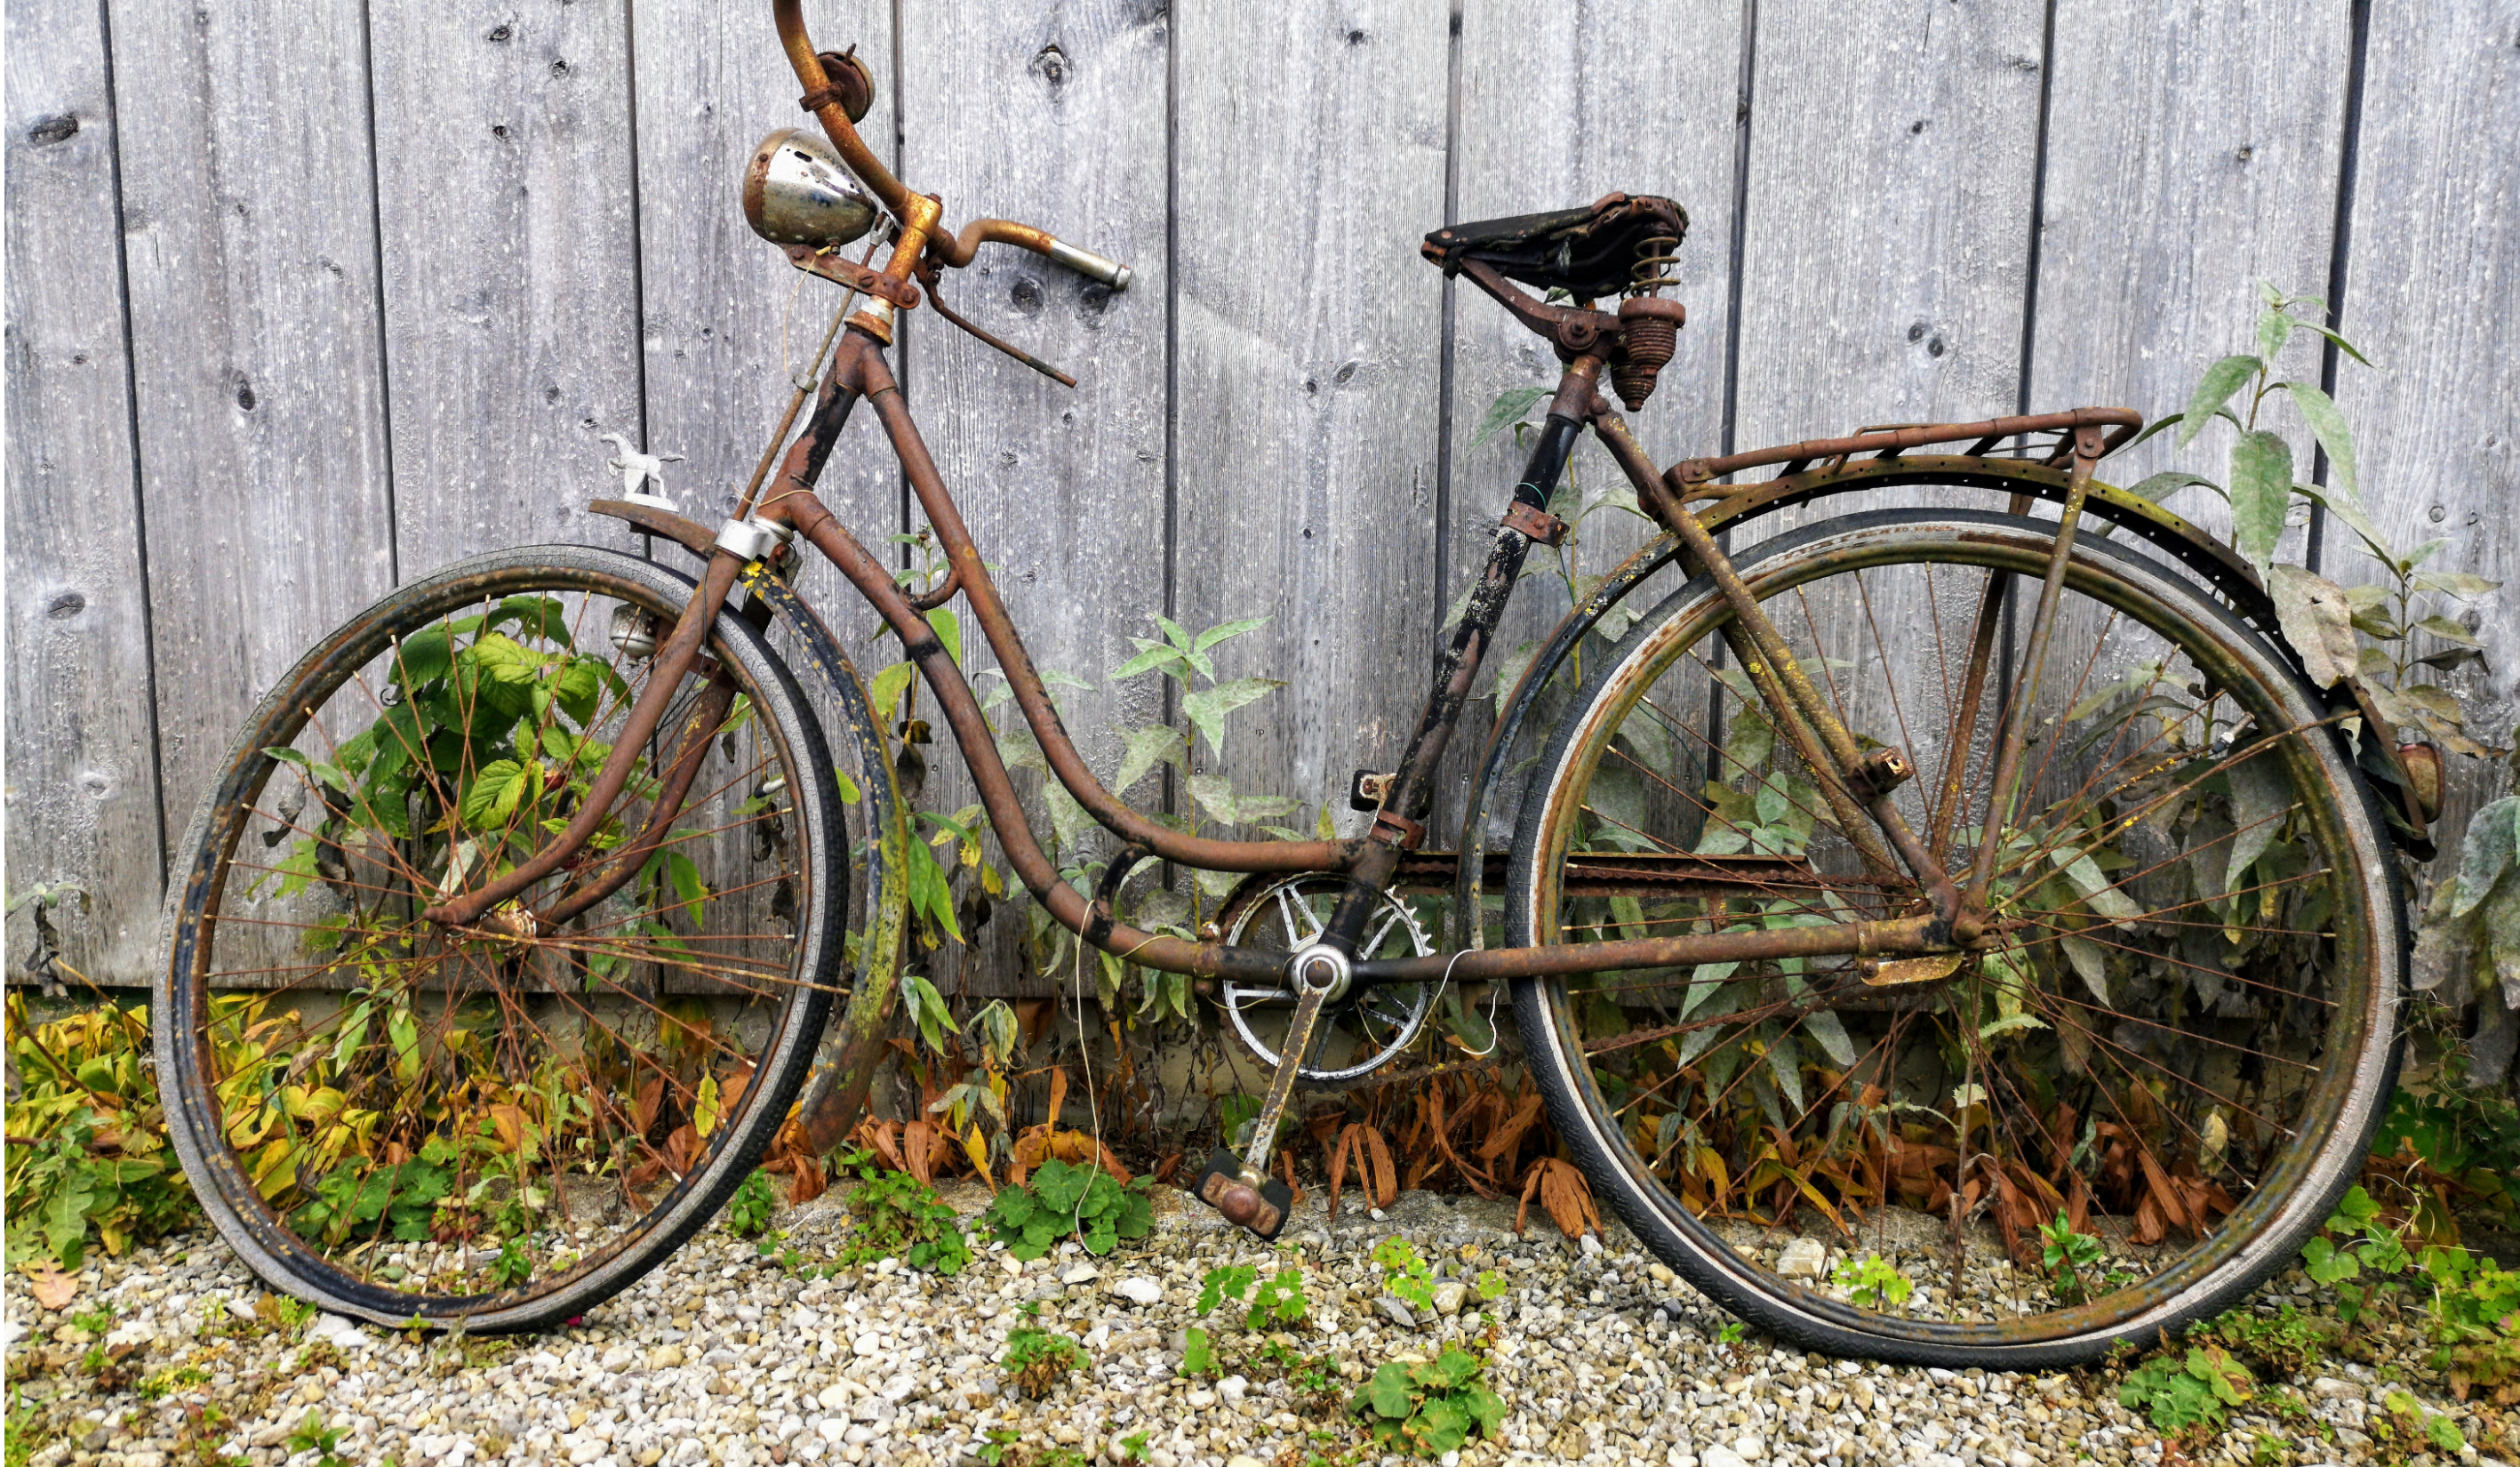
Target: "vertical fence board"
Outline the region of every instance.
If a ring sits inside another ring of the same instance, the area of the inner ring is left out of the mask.
[[[1122,744],[1113,726],[1159,722],[1166,711],[1153,674],[1112,690],[1103,675],[1135,652],[1129,635],[1158,636],[1151,617],[1164,607],[1166,91],[1170,23],[1161,8],[1106,1],[1031,14],[912,1],[903,10],[904,32],[923,37],[903,78],[906,178],[945,198],[949,224],[984,215],[1018,219],[1133,266],[1132,284],[1119,294],[1027,252],[994,245],[941,282],[947,303],[967,318],[1079,379],[1066,390],[922,311],[917,315],[913,400],[929,445],[1039,666],[1077,674],[1094,688],[1057,690],[1068,730],[1102,776],[1115,774]],[[1022,975],[1020,901],[983,935],[974,971],[940,960],[940,984],[977,995],[1046,988]],[[931,781],[929,804],[948,809],[977,799],[961,772]],[[966,618],[966,665],[984,668],[995,661]],[[1149,777],[1135,791],[1143,806],[1161,795],[1161,780]],[[998,711],[1006,727],[1022,721],[1011,703]]]
[[[1775,0],[1760,6],[1745,245],[1736,440],[1743,447],[1839,433],[1873,422],[1967,420],[2012,410],[2016,392],[2042,60],[2042,8],[2032,0],[1912,0],[1905,5],[1850,8],[1809,0]]]
[[[641,251],[648,426],[652,451],[683,455],[666,473],[668,491],[691,513],[711,523],[732,509],[825,326],[842,298],[838,289],[793,271],[778,249],[751,232],[741,211],[741,171],[754,145],[779,127],[820,128],[796,104],[797,88],[765,5],[735,0],[658,0],[636,11]],[[862,538],[890,534],[898,515],[898,474],[869,424],[855,424],[821,483],[822,496]],[[815,6],[816,44],[843,51],[853,44],[878,65],[890,56],[891,21],[888,6]],[[890,156],[892,87],[878,66],[875,103],[862,130],[878,152]],[[809,577],[805,592],[819,603],[841,583],[826,568]]]
[[[1442,217],[1449,17],[1433,0],[1382,5],[1308,0],[1296,4],[1210,9],[1180,17],[1177,95],[1176,600],[1185,626],[1266,614],[1269,627],[1225,646],[1220,675],[1282,677],[1289,687],[1233,718],[1226,768],[1239,790],[1339,803],[1352,767],[1387,767],[1406,744],[1430,669],[1441,288],[1416,248]]]
[[[2520,318],[2520,244],[2515,244],[2515,207],[2520,207],[2520,155],[2508,143],[2520,134],[2520,5],[2501,0],[2485,6],[2373,9],[2342,330],[2378,364],[2377,372],[2342,363],[2337,398],[2359,436],[2361,480],[2374,519],[2403,548],[2448,536],[2432,566],[2502,579],[2506,587],[2471,606],[2439,608],[2469,624],[2487,648],[2491,675],[2471,668],[2442,680],[2471,698],[2470,731],[2489,744],[2509,744],[2519,713],[2512,650],[2520,640],[2520,362],[2511,349],[2512,323]],[[2439,833],[2454,844],[2474,806],[2507,791],[2503,768],[2454,756],[2450,805]],[[2348,582],[2382,578],[2342,525],[2327,527],[2326,574]],[[2444,645],[2419,634],[2427,653]]]
[[[461,1],[373,9],[380,224],[383,246],[398,569],[409,579],[472,553],[523,540],[629,544],[627,532],[582,515],[582,502],[618,478],[602,467],[613,450],[597,436],[609,432],[640,442],[637,265],[625,8],[538,0],[518,4]]]
[[[1470,4],[1462,10],[1456,149],[1456,214],[1473,220],[1579,206],[1614,191],[1670,196],[1688,212],[1690,227],[1665,297],[1685,301],[1691,314],[1654,396],[1630,424],[1661,463],[1718,449],[1723,420],[1727,315],[1731,291],[1736,113],[1743,7],[1737,2],[1698,9],[1630,2],[1579,11]],[[1498,394],[1516,388],[1552,389],[1560,370],[1552,344],[1532,335],[1467,281],[1456,285],[1453,379],[1447,607],[1476,576],[1526,453],[1509,433],[1473,442]],[[1545,635],[1570,602],[1557,576],[1537,576],[1522,584],[1477,690],[1484,696],[1519,645]],[[1648,522],[1606,508],[1584,521],[1567,566],[1578,579],[1600,576],[1652,534]],[[1447,761],[1434,830],[1449,845],[1496,706],[1483,697],[1471,704]],[[1620,477],[1605,455],[1587,439],[1572,469],[1587,488]],[[1490,825],[1501,833],[1513,811],[1490,803]]]
[[[102,981],[149,969],[159,885],[159,841],[146,596],[139,526],[133,515],[135,483],[114,170],[114,139],[101,9],[11,0],[6,9],[7,349],[7,533],[12,552],[5,610],[9,649],[7,824],[11,898],[40,884],[74,884],[86,894],[55,914],[64,964]],[[26,928],[9,963],[15,978],[34,938]]]
[[[2296,294],[2323,295],[2329,266],[2351,37],[2345,0],[2276,0],[2241,26],[2196,13],[2165,13],[2153,26],[2123,26],[2109,0],[2058,0],[2056,29],[2061,52],[2050,104],[2029,406],[2035,411],[2088,404],[2133,406],[2149,420],[2181,409],[2206,363],[2252,346],[2259,280]],[[2107,464],[2107,478],[2124,484],[2178,463],[2222,481],[2228,435],[2219,429],[2182,456],[2167,434]],[[2172,501],[2180,512],[2220,534],[2228,534],[2228,509],[2211,493],[2190,489]],[[2281,374],[2317,381],[2319,340],[2303,332],[2281,359]],[[2269,33],[2301,38],[2280,50],[2263,43]]]
[[[393,547],[370,157],[369,95],[361,7],[343,2],[292,12],[208,0],[193,6],[117,8],[113,37],[118,115],[149,119],[146,145],[123,149],[122,175],[151,597],[158,666],[160,762],[170,841],[180,835],[247,711],[318,637],[390,586]]]

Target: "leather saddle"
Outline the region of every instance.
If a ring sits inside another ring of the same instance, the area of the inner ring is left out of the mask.
[[[1486,262],[1507,278],[1543,290],[1561,289],[1580,301],[1618,296],[1635,279],[1639,259],[1674,253],[1688,227],[1687,213],[1671,199],[1613,193],[1584,207],[1458,224],[1425,235],[1421,252],[1451,276],[1467,260]]]

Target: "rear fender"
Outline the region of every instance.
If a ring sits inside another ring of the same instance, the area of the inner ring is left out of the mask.
[[[1974,487],[2060,504],[2066,499],[2069,470],[2028,459],[1912,454],[1833,461],[1791,476],[1741,485],[1700,485],[1692,495],[1701,524],[1719,534],[1780,511],[1842,493],[1909,485]],[[1462,945],[1484,945],[1478,912],[1485,886],[1486,808],[1542,690],[1601,619],[1678,556],[1679,540],[1667,532],[1634,553],[1565,615],[1541,646],[1499,710],[1463,811],[1456,893]],[[2095,480],[2089,485],[2085,514],[2157,550],[2210,585],[2298,671],[2300,657],[2282,637],[2273,605],[2253,568],[2202,529],[2151,499]],[[2422,814],[2399,766],[2392,737],[2350,678],[2327,694],[2331,708],[2358,707],[2376,736],[2364,742],[2388,767],[2376,772],[2397,843],[2419,859],[2432,858]]]

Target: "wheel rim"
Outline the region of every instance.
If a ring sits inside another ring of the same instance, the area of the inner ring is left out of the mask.
[[[2255,677],[2231,628],[2193,626],[2134,583],[2078,563],[2067,616],[2033,711],[2056,718],[2025,761],[2034,774],[2001,868],[2025,874],[2000,890],[1999,920],[2020,924],[2005,949],[1881,1015],[1812,996],[1851,987],[1866,1004],[1886,998],[1845,969],[1608,976],[1555,986],[1548,1017],[1609,1144],[1641,1194],[1744,1288],[1843,1327],[1944,1343],[2014,1344],[2123,1328],[2237,1262],[2265,1263],[2258,1247],[2344,1111],[2385,989],[2374,984],[2367,862],[2356,847],[2333,758],[2298,728],[2301,699]],[[1948,749],[1962,749],[1962,788],[1982,787],[1995,716],[1992,690],[1975,740],[1914,735],[1965,699],[1948,626],[1968,632],[1990,569],[2037,576],[2044,539],[1972,530],[1923,550],[1896,532],[1846,536],[1748,572],[1770,614],[1852,729],[1910,749],[1919,776],[1900,793],[1903,814],[1928,834]],[[1682,849],[1792,848],[1798,813],[1823,802],[1765,776],[1800,766],[1788,755],[1732,763],[1730,795],[1632,789],[1665,746],[1695,731],[1700,773],[1730,762],[1707,739],[1706,712],[1739,716],[1742,699],[1708,666],[1722,603],[1685,593],[1629,640],[1535,806],[1544,812],[1536,874],[1586,845],[1648,844]],[[1871,917],[1916,910],[1913,886],[1862,881],[1853,849],[1814,819],[1813,888],[1757,894],[1760,923],[1834,907]],[[2238,878],[2209,900],[2180,848],[2120,867],[2078,816],[2105,793],[2125,796],[2106,826],[2183,835],[2185,856],[2254,829]],[[1683,904],[1620,912],[1534,878],[1526,938],[1550,942],[1682,929]],[[2199,670],[2228,719],[2254,720],[2235,742],[2215,743],[2204,711],[2181,712],[2159,686]],[[1793,1224],[1745,1240],[1728,1220],[1756,1175],[1768,1223],[1780,1186],[1800,1199]],[[1847,1286],[1875,1253],[1919,1288],[1903,1306]],[[1951,1307],[1949,1198],[1956,1181],[1978,1194],[1962,1233],[1960,1308]],[[2141,664],[2141,637],[2166,654],[2158,673],[2102,699],[2091,671]],[[1832,1205],[1855,1204],[1875,1225],[1845,1237],[1801,1194],[1798,1171]],[[2239,968],[2204,978],[2198,938],[2241,929]],[[1939,1033],[1943,1074],[1911,1063],[1893,1038],[1903,1027]],[[2138,780],[2183,719],[2199,754]],[[1805,1233],[1829,1247],[1816,1278],[1778,1246]],[[2103,1252],[2020,1225],[2064,1212]],[[2215,763],[2221,788],[2137,808]],[[1952,865],[1963,883],[1974,840],[1965,815],[1954,819]],[[2070,751],[2094,723],[2147,734]],[[2269,976],[2285,943],[2313,949],[2281,985]],[[1958,1101],[1968,1101],[1970,1172],[1958,1176]],[[1692,679],[1703,690],[1685,718],[1660,706]],[[1926,1228],[1865,1194],[1877,1188],[1934,1219]],[[1739,1146],[1743,1111],[1771,1146]],[[2191,889],[2165,898],[2163,873],[2183,870]],[[1918,700],[1910,668],[1930,669],[1934,698]],[[2057,1119],[2056,1099],[2073,1106],[2066,1137],[2048,1137]],[[1886,658],[1884,624],[1913,633]],[[2288,801],[2270,795],[2266,767],[2280,769]],[[2234,1038],[2273,1010],[2273,1033]],[[1735,722],[1733,753],[1755,752]]]
[[[266,708],[263,730],[289,757],[245,751],[228,770],[188,889],[175,958],[176,1103],[215,1187],[260,1247],[315,1293],[377,1318],[515,1312],[622,1267],[641,1239],[685,1224],[738,1141],[760,1132],[805,1023],[828,1008],[810,769],[775,669],[718,641],[709,648],[738,685],[677,820],[621,891],[550,934],[495,933],[507,906],[473,935],[449,935],[419,920],[419,906],[477,886],[527,852],[575,808],[680,606],[646,580],[580,569],[513,567],[416,587],[332,639]],[[687,684],[599,841],[615,850],[643,828],[657,785],[651,764],[698,707]],[[521,894],[522,906],[547,907],[577,875],[566,869]]]
[[[1370,1076],[1416,1041],[1427,1017],[1432,997],[1425,984],[1364,987],[1326,1008],[1298,1075],[1306,1084],[1345,1085]],[[1269,881],[1238,901],[1227,924],[1227,945],[1288,954],[1318,939],[1347,886],[1340,876],[1309,873]],[[1246,984],[1225,979],[1218,987],[1221,1006],[1236,1036],[1262,1065],[1273,1070],[1280,1063],[1285,1024],[1299,997],[1288,984]],[[1397,895],[1384,892],[1367,921],[1357,950],[1361,958],[1383,960],[1433,954],[1433,941],[1415,914]]]

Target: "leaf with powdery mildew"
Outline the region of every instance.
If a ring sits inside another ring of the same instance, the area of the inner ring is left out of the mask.
[[[2267,587],[2275,605],[2282,633],[2302,659],[2305,672],[2319,688],[2327,688],[2354,672],[2359,665],[2359,644],[2352,626],[2353,610],[2346,592],[2336,584],[2297,566],[2277,565],[2269,569]]]

